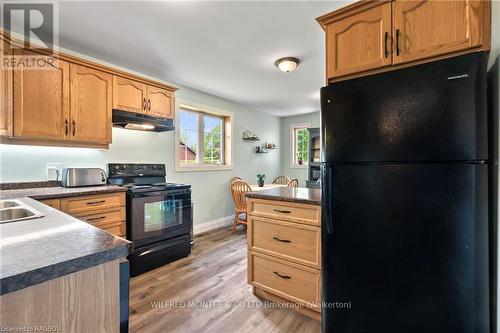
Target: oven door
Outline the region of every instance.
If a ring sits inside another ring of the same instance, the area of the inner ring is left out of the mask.
[[[129,203],[128,230],[129,239],[134,242],[134,247],[140,246],[182,235],[189,234],[191,230],[192,220],[191,193],[190,189],[182,189],[184,190],[160,191],[155,192],[135,193],[133,194]]]

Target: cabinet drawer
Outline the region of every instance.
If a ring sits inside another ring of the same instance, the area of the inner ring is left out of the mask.
[[[249,260],[248,275],[249,283],[253,285],[264,289],[286,299],[299,303],[310,305],[314,309],[320,312],[320,271],[318,270],[295,264],[256,253],[250,250],[248,256]]]
[[[94,226],[107,231],[123,238],[126,234],[125,224],[125,210],[122,206],[122,208],[94,214],[77,214],[74,216]]]
[[[40,200],[40,202],[53,208],[59,210],[61,210],[61,206],[60,199],[48,199],[44,200]]]
[[[125,220],[125,208],[119,208],[119,209],[107,211],[106,212],[89,214],[77,214],[74,216],[82,220],[95,226],[100,227],[104,225],[108,225],[112,223],[120,223]]]
[[[290,260],[319,269],[321,265],[320,256],[321,232],[319,227],[268,219],[249,217],[248,242],[249,249]]]
[[[88,212],[93,212],[97,210],[121,207],[125,205],[125,197],[124,193],[112,193],[110,194],[103,194],[99,195],[83,196],[72,198],[61,199],[61,209],[65,212],[71,214],[76,214]]]
[[[99,228],[120,237],[124,237],[125,236],[122,231],[122,223],[117,223],[119,224],[112,224],[106,225]]]
[[[289,203],[277,201],[254,199],[250,199],[248,202],[248,209],[251,215],[259,216],[282,220],[308,224],[313,225],[320,225],[320,217],[321,213],[320,206],[294,203]]]

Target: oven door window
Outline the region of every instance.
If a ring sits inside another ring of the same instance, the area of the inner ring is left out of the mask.
[[[158,231],[179,225],[183,223],[182,208],[182,200],[175,200],[177,199],[167,197],[164,201],[144,203],[144,231],[145,233]]]
[[[190,193],[164,193],[152,192],[135,196],[132,200],[130,228],[130,233],[133,241],[163,237],[175,236],[182,233],[185,228],[190,230],[191,214],[191,208]]]

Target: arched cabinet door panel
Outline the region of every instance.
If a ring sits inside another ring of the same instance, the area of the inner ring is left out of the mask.
[[[39,69],[32,69],[20,67],[13,71],[14,119],[14,136],[30,139],[57,140],[64,140],[68,137],[69,125],[69,82],[69,76],[70,66],[68,62],[56,59],[47,68]],[[15,56],[34,58],[46,58],[48,57],[26,50],[19,49],[14,51]]]
[[[327,53],[327,76],[331,78],[360,72],[391,65],[392,64],[391,45],[391,3],[385,3],[378,6],[341,19],[327,26],[327,39],[326,43]]]
[[[484,25],[488,19],[485,14],[485,6],[489,5],[488,1],[474,0],[445,1],[439,0],[420,0],[416,1],[402,0],[397,0],[393,2],[394,14],[393,34],[395,41],[394,63],[398,64],[437,56],[483,46],[487,41],[483,40],[487,34],[483,34]]]
[[[152,86],[148,86],[147,89],[148,100],[147,103],[148,113],[153,116],[167,118],[174,118],[174,93],[165,89],[159,88]]]
[[[146,95],[147,93],[145,84],[140,82],[114,75],[113,78],[113,108],[115,109],[134,112],[143,114],[147,113],[146,108]]]
[[[70,139],[74,141],[82,142],[101,143],[105,144],[111,142],[112,92],[112,75],[107,73],[83,66],[74,64],[70,64],[71,93],[71,124]]]

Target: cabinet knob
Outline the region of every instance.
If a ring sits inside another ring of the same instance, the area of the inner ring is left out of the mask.
[[[72,124],[72,135],[75,136],[76,132],[76,123],[73,119]]]
[[[149,98],[148,100],[148,111],[150,111],[151,107],[151,103]]]

